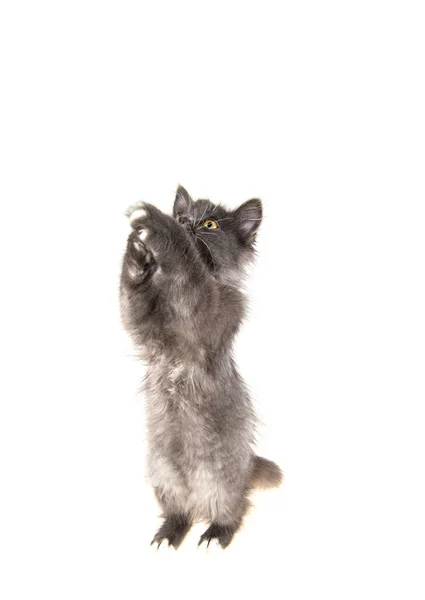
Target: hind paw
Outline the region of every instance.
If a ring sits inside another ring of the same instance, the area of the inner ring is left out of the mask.
[[[208,529],[202,534],[198,543],[199,547],[203,542],[207,542],[207,549],[212,539],[216,539],[222,548],[226,548],[232,540],[236,530],[234,527],[221,525],[217,523],[212,523]]]
[[[185,517],[180,515],[167,517],[166,519],[152,540],[151,545],[157,544],[157,548],[159,548],[164,540],[168,540],[168,546],[172,546],[176,549],[179,547],[190,528],[191,524],[189,520]]]

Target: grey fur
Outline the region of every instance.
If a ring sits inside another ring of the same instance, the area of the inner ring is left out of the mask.
[[[243,279],[245,267],[253,257],[255,236],[262,219],[261,202],[257,199],[250,200],[234,211],[229,211],[206,200],[193,201],[184,188],[178,187],[172,218],[146,202],[131,207],[128,212],[132,228],[122,268],[120,293],[122,319],[148,369],[144,387],[147,403],[149,451],[148,457],[149,475],[165,519],[154,540],[158,545],[165,539],[177,548],[194,520],[208,520],[211,524],[199,543],[216,538],[223,547],[227,546],[240,525],[248,505],[247,497],[252,486],[279,485],[282,474],[277,465],[255,456],[252,448],[256,421],[248,391],[236,368],[232,352],[232,342],[245,314]],[[213,219],[219,227],[210,230],[202,226],[206,219]]]

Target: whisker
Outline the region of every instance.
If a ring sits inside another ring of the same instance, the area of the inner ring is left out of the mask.
[[[198,239],[206,246],[211,258],[213,265],[214,271],[216,270],[216,266],[210,249],[208,245],[200,236],[195,234],[195,237]]]
[[[217,237],[218,237],[220,236],[216,233],[211,232],[207,231],[204,231],[205,234],[214,235]]]

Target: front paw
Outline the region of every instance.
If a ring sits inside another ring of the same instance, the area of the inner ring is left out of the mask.
[[[123,275],[132,283],[137,285],[143,282],[146,278],[155,268],[155,261],[153,255],[142,241],[138,232],[133,231],[128,238],[126,255],[125,256],[123,268]]]
[[[141,203],[131,207],[127,212],[133,232],[146,247],[157,262],[166,269],[170,266],[173,256],[186,248],[188,244],[187,236],[177,224],[172,217],[163,213],[155,207],[147,203]]]
[[[126,214],[129,216],[130,224],[134,230],[139,230],[148,215],[148,212],[145,207],[145,203],[140,203],[129,208]]]

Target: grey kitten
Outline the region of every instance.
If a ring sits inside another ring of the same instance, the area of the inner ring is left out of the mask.
[[[163,511],[164,521],[152,542],[160,545],[163,540],[177,548],[195,520],[207,520],[210,524],[198,543],[216,538],[223,548],[229,545],[249,505],[248,494],[253,487],[271,487],[281,484],[282,472],[275,463],[255,455],[252,449],[256,419],[247,389],[237,370],[232,353],[233,340],[245,314],[245,298],[242,290],[244,267],[253,259],[255,236],[262,219],[262,205],[259,199],[251,199],[232,212],[207,200],[194,201],[183,187],[178,187],[172,218],[146,202],[131,207],[128,212],[132,228],[123,262],[120,292],[122,320],[148,367],[144,388],[147,401],[149,454],[148,459],[150,480]]]

